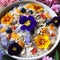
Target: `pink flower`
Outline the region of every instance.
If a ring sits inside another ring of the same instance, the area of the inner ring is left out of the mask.
[[[20,1],[18,0],[0,0],[0,4],[4,6],[9,5],[17,1]]]
[[[45,57],[44,56],[42,60],[52,60],[52,57],[46,56]]]
[[[56,12],[59,12],[60,10],[60,4],[54,4],[56,5],[52,5],[51,8],[53,10]]]
[[[53,5],[54,4],[58,3],[58,0],[35,0],[46,4],[49,6]]]

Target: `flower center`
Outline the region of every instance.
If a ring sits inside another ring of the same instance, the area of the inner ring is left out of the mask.
[[[56,23],[59,21],[57,20],[53,21]]]
[[[45,42],[45,40],[43,39],[41,39],[40,43],[42,46]]]
[[[24,23],[24,25],[29,26],[30,24],[30,20],[28,20],[28,21]]]
[[[12,50],[15,51],[18,49],[15,47],[14,46]]]

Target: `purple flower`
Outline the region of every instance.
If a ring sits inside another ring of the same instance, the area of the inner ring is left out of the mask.
[[[46,4],[49,6],[53,6],[51,5],[58,3],[58,0],[35,0]]]
[[[52,5],[51,8],[53,10],[56,12],[59,12],[60,10],[60,4],[54,4],[56,5]]]
[[[6,48],[8,46],[8,42],[6,37],[2,37],[1,40],[1,45]]]
[[[34,17],[32,16],[27,16],[29,17],[23,16],[21,18],[20,16],[19,23],[22,24],[21,28],[22,30],[26,30],[30,31],[34,29],[37,24],[37,23]]]
[[[29,31],[25,31],[27,32],[27,36],[24,37],[24,39],[26,43],[26,44],[30,44],[31,36]]]
[[[0,60],[2,60],[2,57],[5,53],[0,47]]]
[[[4,25],[0,24],[0,29],[4,27],[2,26]]]
[[[23,49],[22,47],[17,44],[17,43],[14,42],[11,44],[10,45],[8,48],[8,53],[11,55],[19,55]]]
[[[60,23],[60,17],[53,17],[51,21],[52,21],[53,24],[57,27],[59,27]]]
[[[45,57],[44,56],[42,60],[52,60],[52,57],[46,56]]]

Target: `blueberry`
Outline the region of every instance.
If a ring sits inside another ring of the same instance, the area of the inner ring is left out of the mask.
[[[33,30],[29,33],[34,34],[36,32]]]
[[[21,8],[21,12],[24,13],[26,12],[26,9],[25,8]]]
[[[8,33],[12,33],[12,29],[11,28],[7,28],[6,31]]]
[[[46,25],[48,25],[52,22],[49,20],[44,21],[46,22]]]
[[[34,11],[30,10],[27,12],[33,14],[33,12]]]

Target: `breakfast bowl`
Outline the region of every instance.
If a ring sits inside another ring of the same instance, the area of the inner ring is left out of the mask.
[[[0,14],[0,43],[2,47],[8,56],[9,55],[11,57],[21,60],[33,60],[42,58],[42,57],[47,55],[53,51],[58,44],[59,43],[59,39],[60,31],[59,33],[60,28],[59,23],[60,25],[60,20],[58,19],[60,19],[53,10],[52,10],[47,6],[44,4],[40,2],[34,1],[19,1],[21,2],[17,2],[8,6],[1,11]]]

